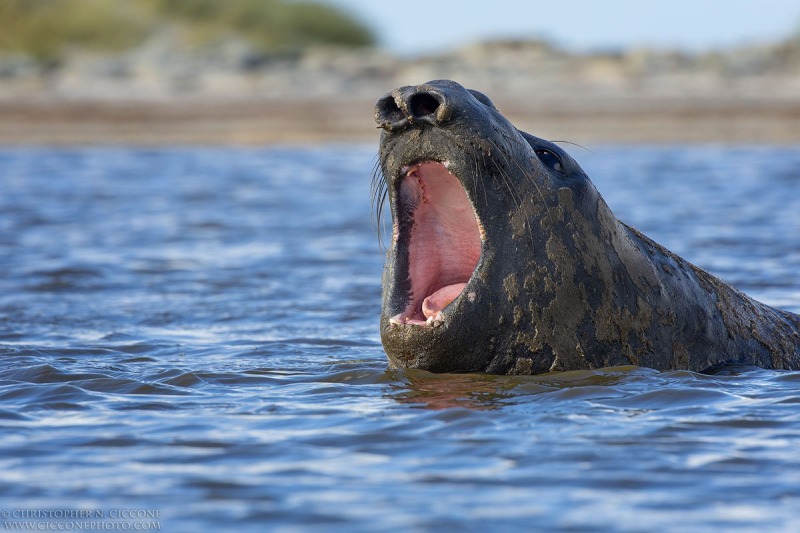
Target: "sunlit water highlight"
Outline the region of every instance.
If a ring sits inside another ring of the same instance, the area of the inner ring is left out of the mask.
[[[306,149],[17,149],[0,151],[0,509],[159,509],[164,531],[372,531],[403,530],[516,531],[570,529],[585,531],[792,531],[800,528],[800,373],[737,368],[715,376],[628,367],[533,377],[507,377],[388,371],[377,333],[381,259],[370,223],[369,178],[374,152],[371,147],[325,146]],[[679,147],[594,149],[594,154],[573,149],[618,217],[760,300],[800,312],[800,150],[784,148]]]

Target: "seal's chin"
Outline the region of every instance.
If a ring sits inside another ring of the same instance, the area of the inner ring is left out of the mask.
[[[444,309],[459,296],[469,281],[479,262],[484,232],[466,192],[459,179],[448,171],[448,162],[426,161],[404,168],[397,196],[399,217],[394,232],[395,246],[407,246],[407,253],[397,254],[408,259],[407,270],[410,287],[404,311],[390,318],[390,323],[421,326],[439,326],[445,318]]]

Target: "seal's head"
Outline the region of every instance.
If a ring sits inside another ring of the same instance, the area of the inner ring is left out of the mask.
[[[545,336],[537,335],[536,328],[558,329],[559,325],[536,322],[547,319],[531,307],[554,305],[559,275],[558,255],[573,252],[563,247],[592,245],[590,241],[602,241],[603,224],[593,223],[607,209],[581,167],[558,146],[520,131],[504,118],[486,96],[448,80],[436,80],[417,86],[400,87],[379,99],[375,107],[375,121],[383,130],[380,143],[379,170],[374,187],[379,211],[387,195],[393,221],[393,235],[384,271],[381,338],[392,366],[442,372],[484,371],[507,374],[525,358],[525,373],[549,371],[557,358]],[[581,212],[582,239],[554,239],[555,234],[574,233],[575,212]]]

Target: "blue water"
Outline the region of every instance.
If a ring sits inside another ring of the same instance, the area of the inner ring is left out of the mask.
[[[369,183],[374,147],[322,146],[296,149],[61,149],[29,148],[0,150],[0,520],[10,522],[42,510],[99,512],[105,527],[158,525],[164,531],[520,531],[543,530],[618,531],[800,531],[800,373],[744,369],[713,376],[627,367],[535,377],[507,377],[388,371],[377,333],[382,259],[370,221]],[[800,312],[800,148],[655,147],[596,147],[591,152],[571,148],[619,218],[760,300]],[[37,519],[58,526],[86,521],[61,515]],[[145,513],[117,521],[120,510]]]

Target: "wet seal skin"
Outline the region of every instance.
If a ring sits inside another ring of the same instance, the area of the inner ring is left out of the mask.
[[[374,116],[382,132],[373,194],[379,211],[388,204],[393,219],[393,234],[386,258],[380,326],[382,342],[392,366],[440,372],[485,372],[495,374],[526,374],[627,365],[706,372],[732,363],[775,369],[800,369],[800,316],[759,303],[674,254],[616,218],[579,165],[557,145],[518,130],[498,112],[488,97],[449,80],[436,80],[417,86],[403,86],[378,99]]]

